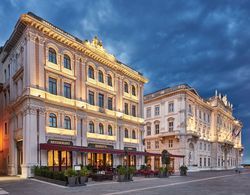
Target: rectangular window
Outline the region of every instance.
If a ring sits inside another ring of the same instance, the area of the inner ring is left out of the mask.
[[[6,136],[8,133],[8,126],[6,122],[5,125],[4,129],[5,131],[4,130]]]
[[[205,142],[204,144],[204,149],[206,152],[206,146],[207,146]]]
[[[156,124],[155,127],[155,134],[159,134],[159,124]]]
[[[147,135],[151,135],[151,126],[147,125]]]
[[[155,149],[159,149],[159,141],[155,141]]]
[[[202,114],[200,110],[199,111],[199,119],[203,118],[202,117]]]
[[[169,148],[172,148],[173,146],[173,140],[169,140]]]
[[[113,98],[109,97],[108,98],[108,108],[109,110],[113,110]]]
[[[64,83],[64,97],[71,99],[71,84],[68,83]]]
[[[49,78],[49,93],[56,95],[57,95],[57,80],[53,78]]]
[[[94,105],[95,105],[94,96],[94,92],[90,91],[89,92],[89,104]]]
[[[173,132],[174,128],[174,122],[173,121],[169,121],[168,125],[169,123],[169,132]]]
[[[206,113],[203,113],[203,120],[206,121]]]
[[[100,93],[99,94],[99,107],[103,108],[104,106],[104,95]]]
[[[210,168],[210,158],[208,158],[208,165]]]
[[[125,114],[129,115],[127,114],[129,114],[128,107],[128,103],[125,103],[124,106],[124,110]]]
[[[192,109],[192,107],[190,103],[188,106],[188,112],[191,114],[193,114]]]
[[[218,165],[220,168],[220,156],[218,159]]]
[[[160,114],[160,106],[155,106],[155,116],[161,115]]]
[[[151,117],[151,107],[148,107],[146,110],[146,117],[149,118]]]
[[[204,158],[204,167],[208,166],[206,164],[206,158]]]
[[[148,141],[147,144],[147,149],[151,149],[151,142]]]
[[[136,106],[134,105],[132,105],[132,116],[136,117]]]
[[[200,150],[202,150],[202,142],[200,142]]]
[[[202,167],[202,158],[200,158],[200,167]]]
[[[172,102],[171,101],[168,105],[168,111],[169,113],[174,112],[174,103]]]

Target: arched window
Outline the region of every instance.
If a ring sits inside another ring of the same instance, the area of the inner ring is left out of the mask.
[[[112,130],[112,126],[110,125],[108,125],[108,135],[112,136],[111,135],[113,134]]]
[[[99,132],[100,134],[104,134],[104,127],[102,123],[100,123],[99,126]]]
[[[66,116],[65,115],[64,122],[64,128],[67,129],[71,129],[71,121],[70,117]]]
[[[132,95],[136,96],[136,89],[134,85],[132,85]]]
[[[100,69],[98,72],[98,81],[104,83],[103,73]]]
[[[94,133],[95,129],[94,131],[94,124],[91,120],[89,123],[89,131],[90,133]]]
[[[128,83],[126,81],[124,84],[124,90],[127,94],[128,92]]]
[[[132,139],[136,139],[136,134],[134,129],[132,132]]]
[[[88,74],[89,78],[95,79],[94,78],[94,68],[91,66],[89,66],[88,70]]]
[[[53,48],[49,48],[49,62],[51,62],[57,64],[57,57],[56,52]]]
[[[71,70],[71,62],[70,58],[66,53],[64,56],[64,68],[66,68],[70,70]]]
[[[49,118],[49,126],[52,127],[57,127],[57,118],[55,114],[54,113],[50,113]]]
[[[112,78],[110,74],[109,73],[107,77],[108,85],[112,87]]]
[[[128,129],[125,128],[125,138],[128,138],[129,137],[128,133]]]

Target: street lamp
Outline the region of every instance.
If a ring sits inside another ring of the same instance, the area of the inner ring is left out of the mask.
[[[126,179],[128,182],[129,177],[128,179],[128,148],[125,147],[124,149],[125,153],[126,161]]]

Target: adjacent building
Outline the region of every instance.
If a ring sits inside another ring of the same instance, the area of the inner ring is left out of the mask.
[[[144,122],[143,115],[143,89],[147,79],[140,73],[120,62],[112,55],[106,52],[100,40],[96,36],[92,42],[80,40],[32,13],[26,13],[20,17],[10,37],[0,51],[0,171],[5,174],[14,175],[19,174],[23,177],[28,177],[32,175],[32,166],[37,165],[45,165],[54,170],[63,170],[69,167],[81,164],[85,165],[90,164],[95,167],[115,167],[121,164],[137,166],[144,164],[143,127]]]
[[[187,85],[180,85],[154,92],[144,96],[145,133],[145,145],[147,152],[156,153],[161,153],[164,149],[173,155],[183,155],[185,159],[179,158],[171,158],[171,165],[176,171],[183,164],[187,165],[191,171],[198,170],[225,169],[230,169],[236,167],[241,164],[243,147],[241,141],[241,135],[242,123],[233,117],[233,105],[227,100],[227,96],[223,96],[216,92],[214,96],[206,100],[200,97],[196,90]],[[153,156],[148,159],[148,164],[154,169],[161,167],[161,158]]]

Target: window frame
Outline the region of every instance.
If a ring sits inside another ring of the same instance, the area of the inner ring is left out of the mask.
[[[48,61],[52,63],[57,64],[57,54],[56,50],[51,47],[50,47],[48,51]]]
[[[49,116],[49,127],[57,128],[57,118],[56,114],[52,113],[50,113]]]
[[[64,119],[64,129],[72,130],[71,129],[71,118],[69,116],[65,116]]]
[[[98,81],[102,83],[104,83],[104,75],[103,71],[99,70],[98,73]]]
[[[69,55],[65,54],[64,55],[64,62],[63,60],[64,64],[64,68],[71,70],[71,59]]]
[[[57,95],[57,79],[55,79],[51,77],[49,77],[49,93],[56,95]]]
[[[71,99],[71,91],[72,85],[70,83],[64,82],[64,97],[70,99]]]

